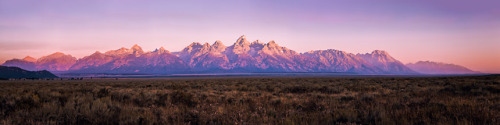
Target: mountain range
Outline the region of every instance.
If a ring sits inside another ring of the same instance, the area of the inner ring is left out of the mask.
[[[267,72],[344,72],[362,74],[410,74],[429,73],[433,74],[478,73],[461,66],[437,65],[424,65],[420,63],[406,65],[389,55],[386,51],[380,50],[376,50],[370,53],[360,54],[354,54],[332,49],[324,50],[317,50],[300,53],[279,45],[274,41],[264,43],[257,41],[249,42],[244,35],[237,39],[233,45],[227,46],[220,41],[216,41],[212,44],[194,42],[179,52],[170,52],[162,47],[153,51],[143,51],[141,47],[136,45],[130,48],[121,48],[116,50],[112,50],[102,53],[98,51],[88,56],[78,59],[72,56],[58,52],[38,59],[29,56],[22,59],[14,59],[6,61],[3,66],[14,66],[29,70],[45,70],[70,73],[128,73],[151,74],[196,73],[244,73]],[[446,72],[438,72],[441,70],[446,70]],[[448,68],[438,68],[441,66]]]

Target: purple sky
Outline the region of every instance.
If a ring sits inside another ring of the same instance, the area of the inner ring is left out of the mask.
[[[496,0],[452,0],[316,0],[293,1],[289,0],[259,0],[239,1],[235,0],[213,1],[204,0],[175,2],[133,0],[118,0],[114,1],[94,0],[69,1],[65,0],[0,0],[0,63],[13,58],[22,58],[28,55],[38,58],[56,52],[63,52],[80,58],[96,51],[102,52],[138,44],[146,50],[153,50],[162,46],[171,51],[179,51],[192,42],[207,42],[212,43],[216,40],[220,40],[226,45],[232,45],[240,35],[246,35],[250,41],[259,40],[263,42],[274,40],[281,45],[300,52],[323,49],[336,49],[354,53],[366,53],[376,49],[385,50],[404,63],[426,60],[459,64],[478,71],[493,73],[500,73],[500,1]]]

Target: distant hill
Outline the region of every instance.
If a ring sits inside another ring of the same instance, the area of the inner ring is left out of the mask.
[[[20,78],[36,78],[34,79],[43,78],[58,78],[58,77],[50,72],[45,70],[41,71],[29,71],[16,67],[14,67],[0,66],[0,79]]]
[[[437,62],[427,61],[419,61],[419,62],[407,64],[406,66],[415,71],[426,74],[479,74],[480,72],[473,71],[463,66],[458,65],[454,64],[450,64]]]

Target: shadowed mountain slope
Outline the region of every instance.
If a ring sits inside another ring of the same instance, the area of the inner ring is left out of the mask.
[[[16,78],[14,79],[23,78],[36,78],[34,79],[43,78],[58,78],[57,76],[45,70],[41,71],[29,71],[16,67],[14,67],[0,66],[0,79],[5,79]]]

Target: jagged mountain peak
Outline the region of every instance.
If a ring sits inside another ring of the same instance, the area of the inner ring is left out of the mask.
[[[258,40],[255,41],[250,44],[250,47],[255,49],[258,50],[262,49],[266,44],[262,43]]]
[[[375,50],[370,53],[373,55],[389,55],[388,52],[387,52],[383,50]]]
[[[355,54],[358,56],[362,58],[371,64],[381,69],[387,73],[392,74],[412,74],[416,73],[416,72],[407,67],[399,61],[394,58],[387,53],[386,51],[380,50],[375,50],[370,53],[360,54]]]
[[[240,39],[246,39],[246,35],[243,35],[238,38]]]
[[[203,45],[201,43],[197,42],[193,42],[188,46],[186,48],[190,47],[191,48],[200,47]]]
[[[268,43],[264,45],[263,49],[264,51],[267,50],[272,51],[276,53],[281,53],[283,52],[283,48],[285,47],[281,47],[277,44],[276,43],[275,41],[272,41],[268,42]]]
[[[114,50],[110,50],[104,53],[105,55],[116,56],[126,55],[131,54],[130,49],[124,48],[126,47],[121,47],[120,49]]]
[[[133,53],[143,53],[144,51],[143,52],[142,47],[138,46],[136,43],[132,48],[131,46],[131,51],[132,49]]]
[[[216,40],[212,45],[213,46],[224,46],[224,45],[220,40]]]
[[[371,64],[370,64],[363,59],[351,53],[348,53],[343,51],[332,49],[329,49],[325,50],[317,50],[306,52],[302,54],[301,55],[312,58],[313,59],[319,64],[317,68],[319,69],[317,70],[333,71],[342,72],[354,72],[375,73],[379,73],[383,71],[381,71]]]
[[[250,44],[247,40],[245,35],[241,35],[243,36],[239,37],[234,45],[249,45]]]
[[[372,58],[368,60],[376,60],[382,62],[396,62],[400,63],[399,61],[394,58],[387,52],[383,50],[375,50],[370,53],[360,54],[358,54],[356,55],[362,57],[366,59],[368,57]]]
[[[163,46],[158,49],[161,51],[166,51],[166,50]]]
[[[66,54],[59,52],[57,52],[50,55],[39,58],[36,63],[37,65],[37,69],[41,70],[60,71],[67,71],[77,60],[76,58],[68,54]]]
[[[277,43],[273,40],[269,42],[266,44],[266,45],[270,47],[277,47],[280,45],[276,44]]]
[[[325,51],[338,52],[345,53],[347,52],[339,50],[333,49],[328,49]]]
[[[209,48],[211,45],[210,44],[205,42],[203,45],[203,48]]]
[[[190,45],[183,49],[183,51],[189,51],[189,52],[193,50],[202,49],[208,49],[212,46],[210,44],[206,43],[202,44],[198,42],[194,42],[190,44]]]
[[[171,53],[167,50],[162,46],[162,48],[161,46],[158,50],[157,48],[155,51],[152,52],[161,53]]]
[[[221,52],[225,50],[226,46],[224,45],[223,44],[221,41],[217,40],[217,41],[213,43],[210,49],[210,51]]]
[[[264,44],[261,51],[264,53],[272,55],[279,55],[287,58],[296,55],[301,55],[297,53],[296,52],[285,47],[279,46],[274,40],[272,41],[271,41],[266,44]]]
[[[308,54],[317,53],[336,53],[347,54],[351,54],[344,51],[333,49],[328,49],[326,50],[312,50],[304,53],[310,53]]]
[[[122,47],[119,49],[115,50],[111,50],[104,53],[105,55],[112,56],[125,56],[131,54],[135,54],[136,56],[140,56],[139,55],[144,53],[143,49],[139,46],[140,45],[135,44],[129,49],[124,47]]]
[[[273,40],[272,39],[269,43],[268,41],[268,44],[275,44],[277,43]]]
[[[184,48],[181,52],[184,53],[192,53],[190,52],[196,49],[201,47],[201,44],[197,42],[192,42],[191,44]]]
[[[233,54],[246,54],[251,50],[250,45],[250,43],[246,40],[246,36],[242,35],[244,36],[239,37],[235,43],[231,46],[230,45],[229,50],[227,50],[225,51]]]
[[[131,48],[132,49],[142,49],[138,44],[134,44]]]
[[[265,44],[259,41],[260,40],[256,40],[250,44],[254,45],[255,44],[263,45]]]

